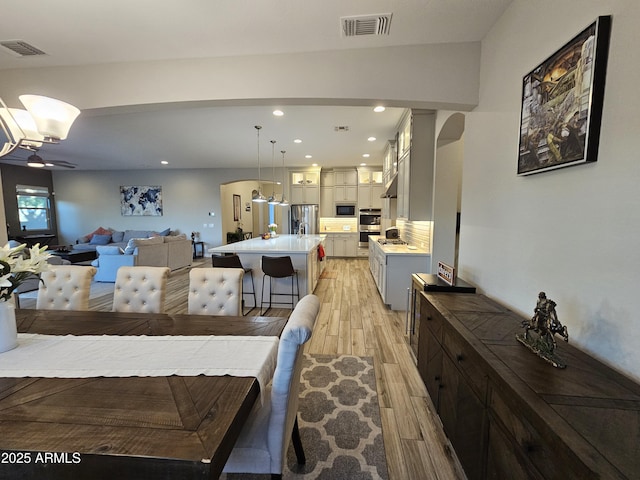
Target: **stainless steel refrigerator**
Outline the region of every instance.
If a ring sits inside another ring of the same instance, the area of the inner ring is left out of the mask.
[[[307,205],[291,205],[290,210],[290,220],[289,225],[291,234],[297,234],[301,224],[304,225],[304,232],[307,234],[315,234],[319,233],[319,205]]]

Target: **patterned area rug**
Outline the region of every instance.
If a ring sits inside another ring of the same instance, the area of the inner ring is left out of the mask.
[[[318,355],[305,355],[301,381],[299,412],[299,426],[306,457],[306,465],[297,465],[293,445],[289,446],[287,464],[283,477],[286,480],[302,479],[351,480],[388,479],[388,475],[381,426],[380,414],[376,388],[373,359],[369,357]],[[220,478],[249,480],[270,478],[270,476],[229,474]]]

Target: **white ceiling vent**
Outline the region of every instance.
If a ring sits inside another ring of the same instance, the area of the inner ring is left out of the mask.
[[[334,129],[335,132],[345,132],[349,131],[349,126],[335,126]]]
[[[9,50],[13,55],[21,57],[30,56],[46,55],[46,53],[22,40],[8,40],[6,41],[0,41],[0,46],[1,46]]]
[[[342,29],[343,35],[347,37],[369,35],[389,35],[390,24],[392,16],[390,12],[389,14],[384,14],[364,15],[345,17],[341,18]]]

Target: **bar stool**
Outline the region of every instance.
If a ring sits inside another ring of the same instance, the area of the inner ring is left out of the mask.
[[[293,297],[296,296],[299,301],[299,288],[297,271],[293,267],[292,261],[290,256],[278,257],[262,256],[262,263],[263,279],[262,286],[261,315],[266,314],[271,309],[273,296],[291,296],[291,306],[293,310],[295,305]],[[286,278],[291,276],[291,293],[277,293],[273,292],[273,278]],[[264,285],[266,276],[270,277],[269,307],[264,312],[262,309],[264,302]],[[294,293],[294,278],[295,276],[296,290]],[[281,303],[288,305],[290,303]]]
[[[244,268],[237,254],[233,254],[231,255],[212,255],[212,266],[220,268],[242,268],[246,274],[250,275],[252,287],[252,291],[245,291],[243,286],[242,299],[243,309],[244,311],[244,294],[253,294],[254,304],[246,313],[242,314],[247,315],[257,307],[257,299],[252,268]]]

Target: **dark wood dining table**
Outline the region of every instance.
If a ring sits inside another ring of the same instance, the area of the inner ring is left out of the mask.
[[[159,377],[79,378],[0,378],[0,479],[172,479],[217,479],[259,394],[260,387],[256,378],[248,377],[198,375],[193,377],[173,376]],[[259,335],[280,336],[287,319],[280,317],[243,317],[95,312],[50,311],[26,309],[16,309],[18,332],[57,335]]]

